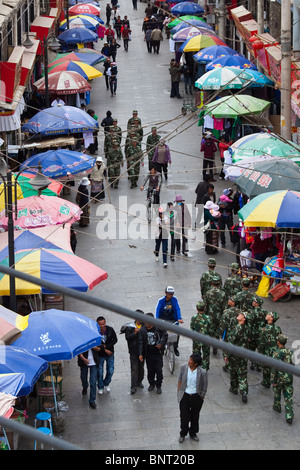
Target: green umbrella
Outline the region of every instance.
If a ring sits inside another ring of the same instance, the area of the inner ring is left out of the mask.
[[[205,22],[204,18],[198,17],[199,16],[189,15],[186,15],[179,17],[175,19],[171,22],[169,23],[167,27],[170,28],[172,28],[177,25],[183,21],[187,21],[191,19],[196,19]],[[187,25],[188,27],[188,24]]]
[[[286,157],[291,158],[299,164],[300,164],[300,147],[292,142],[282,140],[274,134],[260,132],[262,133],[256,133],[245,136],[238,140],[231,146],[232,154],[232,163],[236,163],[247,158],[254,157],[258,155],[267,155],[279,157]]]
[[[204,110],[205,114],[212,115],[217,118],[235,118],[239,116],[247,116],[253,114],[259,114],[265,110],[270,106],[270,102],[247,95],[235,94],[236,95],[226,96],[221,98],[215,101],[210,103],[204,107],[199,117],[202,118]]]

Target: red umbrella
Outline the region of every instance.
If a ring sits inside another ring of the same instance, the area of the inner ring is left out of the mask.
[[[92,14],[96,16],[100,16],[100,7],[97,6],[92,4],[77,4],[69,8],[69,13],[70,15],[87,14]]]
[[[86,92],[91,90],[91,87],[87,81],[82,75],[77,72],[71,71],[57,71],[59,72],[50,73],[48,76],[48,87],[49,93],[54,93],[58,95],[62,95],[80,93]],[[37,81],[33,84],[40,93],[45,93],[45,77],[43,77]]]

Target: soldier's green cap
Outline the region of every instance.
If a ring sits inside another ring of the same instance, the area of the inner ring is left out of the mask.
[[[242,283],[244,286],[249,286],[250,284],[250,279],[248,278],[243,278]]]
[[[234,262],[235,263],[231,263],[231,268],[237,270],[239,269],[239,264]]]
[[[196,305],[196,308],[199,310],[204,310],[205,306],[205,303],[202,301],[198,301]]]
[[[132,114],[138,114],[138,111],[137,110],[133,110]]]
[[[247,319],[248,312],[243,311],[239,312]]]
[[[283,334],[279,334],[277,338],[278,342],[283,345],[285,345],[287,341],[288,338]]]
[[[260,307],[263,303],[263,299],[259,297],[256,297],[252,300],[255,302],[259,304]]]
[[[217,276],[213,276],[212,278],[212,282],[215,284],[219,284],[220,282],[220,278]]]
[[[113,118],[113,122],[117,122],[119,121],[115,118]]]
[[[214,265],[215,267],[216,263],[216,259],[214,258],[209,258],[208,261],[208,265],[212,265],[210,266]]]
[[[157,127],[153,126],[151,129],[151,131],[156,130],[157,130]]]

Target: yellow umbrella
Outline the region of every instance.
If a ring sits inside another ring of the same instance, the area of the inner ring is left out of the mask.
[[[1,179],[0,190],[0,212],[5,209],[5,188],[4,184]],[[15,180],[15,177],[12,173],[12,200],[15,201],[15,188],[14,184]],[[17,184],[17,199],[23,199],[23,194],[19,184]]]
[[[184,42],[179,49],[179,52],[197,52],[207,47],[218,45],[227,46],[221,39],[216,36],[212,35],[203,34],[199,34],[199,35],[191,37]]]
[[[61,63],[54,64],[54,63],[48,65],[49,69],[48,73],[50,74],[56,72],[69,71],[73,71],[77,72],[87,80],[91,80],[98,77],[101,77],[103,74],[95,68],[83,62],[77,61],[68,60]]]

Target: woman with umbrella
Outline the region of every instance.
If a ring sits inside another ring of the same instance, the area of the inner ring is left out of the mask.
[[[91,184],[91,197],[95,205],[99,200],[103,200],[105,197],[104,182],[104,178],[107,178],[106,166],[103,160],[103,158],[99,156],[96,160],[95,164],[89,176]]]
[[[90,185],[90,181],[87,177],[83,177],[79,184],[78,191],[76,198],[76,203],[78,204],[82,211],[81,217],[79,223],[81,227],[87,226],[89,223],[89,216],[90,212],[89,197],[88,186]]]

